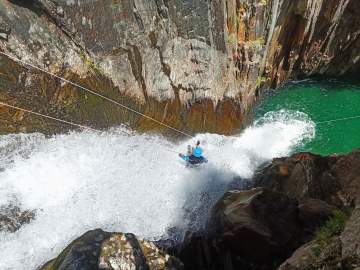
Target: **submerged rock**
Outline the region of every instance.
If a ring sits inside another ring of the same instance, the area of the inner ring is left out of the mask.
[[[184,265],[176,258],[165,253],[155,246],[153,242],[137,238],[134,234],[113,233],[105,232],[99,229],[86,233],[74,241],[62,251],[60,255],[43,266],[40,270],[77,270],[81,269],[86,270],[94,269],[119,270],[135,270],[139,269],[148,270],[182,270]]]
[[[22,225],[30,223],[35,217],[36,212],[35,211],[27,210],[21,210],[18,206],[12,205],[8,205],[6,206],[1,206],[0,209],[0,231],[14,232],[20,229]]]

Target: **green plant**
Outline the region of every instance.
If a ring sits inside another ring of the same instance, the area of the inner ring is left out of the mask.
[[[237,42],[237,35],[234,33],[232,33],[228,35],[227,38],[227,43],[232,43],[230,44],[235,43]]]
[[[79,55],[85,65],[91,70],[101,73],[101,70],[91,59],[87,58],[87,57],[84,52],[81,51]]]
[[[316,244],[312,250],[315,256],[320,256],[321,252],[331,241],[334,236],[340,235],[340,233],[344,230],[345,226],[346,223],[351,213],[338,210],[334,210],[332,217],[327,220],[325,224],[316,231],[314,240],[315,244]]]
[[[255,84],[256,88],[260,87],[262,83],[264,83],[267,79],[267,78],[263,76],[259,76],[258,78],[257,76],[256,85]]]

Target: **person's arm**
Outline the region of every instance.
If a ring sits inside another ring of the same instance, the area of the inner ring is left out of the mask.
[[[188,161],[189,161],[189,156],[187,155],[179,154],[179,158],[180,156],[183,160]]]
[[[189,161],[189,156],[185,155],[181,158],[184,159],[182,160]]]

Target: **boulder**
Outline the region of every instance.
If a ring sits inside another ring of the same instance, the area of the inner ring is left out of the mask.
[[[356,150],[347,155],[343,155],[326,157],[309,153],[299,153],[290,157],[274,159],[272,163],[262,170],[257,176],[255,180],[256,186],[264,187],[278,192],[282,192],[293,198],[295,198],[301,202],[310,199],[315,199],[322,200],[331,205],[342,208],[355,205],[360,193],[360,150]]]
[[[103,242],[101,250],[99,265],[100,269],[110,269],[108,270],[117,269],[126,269],[161,270],[178,270],[183,269],[182,263],[176,258],[161,251],[153,242],[138,238],[132,234],[113,233],[110,238]]]
[[[111,234],[100,229],[89,231],[84,234],[75,240],[71,243],[62,251],[58,257],[45,264],[40,270],[70,270],[85,269],[83,270],[92,269],[98,269],[99,259],[100,254],[101,250],[101,245],[104,240],[109,238]]]
[[[135,270],[139,269],[146,270],[178,270],[183,269],[182,263],[177,259],[163,252],[157,248],[153,242],[137,238],[134,234],[113,233],[105,232],[100,229],[96,229],[88,232],[75,240],[68,246],[64,249],[58,257],[50,261],[43,266],[40,270],[76,270],[80,269],[87,270],[99,269],[108,270]]]
[[[186,269],[247,269],[255,266],[259,269],[266,269],[270,265],[278,263],[287,257],[294,250],[303,243],[303,230],[299,217],[299,211],[297,201],[284,194],[263,188],[257,188],[247,191],[228,191],[213,208],[206,235],[196,234],[188,235],[179,255],[184,264]]]
[[[268,262],[275,256],[285,256],[289,251],[296,246],[297,238],[301,231],[298,215],[298,206],[296,201],[283,194],[265,189],[261,188],[257,188],[247,191],[233,191],[227,192],[214,208],[214,212],[212,217],[215,227],[218,245],[225,249],[229,248],[231,252],[240,256],[248,258],[258,262]]]

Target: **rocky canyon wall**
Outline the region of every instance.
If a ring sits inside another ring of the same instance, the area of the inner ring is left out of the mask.
[[[87,87],[130,107],[186,132],[208,131],[229,134],[241,129],[254,103],[261,94],[261,90],[270,86],[277,87],[287,80],[296,77],[302,78],[317,74],[340,75],[359,71],[359,26],[357,20],[360,16],[360,3],[356,0],[215,0],[211,1],[151,0],[31,0],[0,0],[0,51],[38,66]],[[0,101],[97,128],[104,128],[125,123],[141,130],[162,130],[161,126],[50,76],[0,55]],[[0,107],[0,133],[40,131],[50,133],[63,130],[69,127],[5,107]]]

